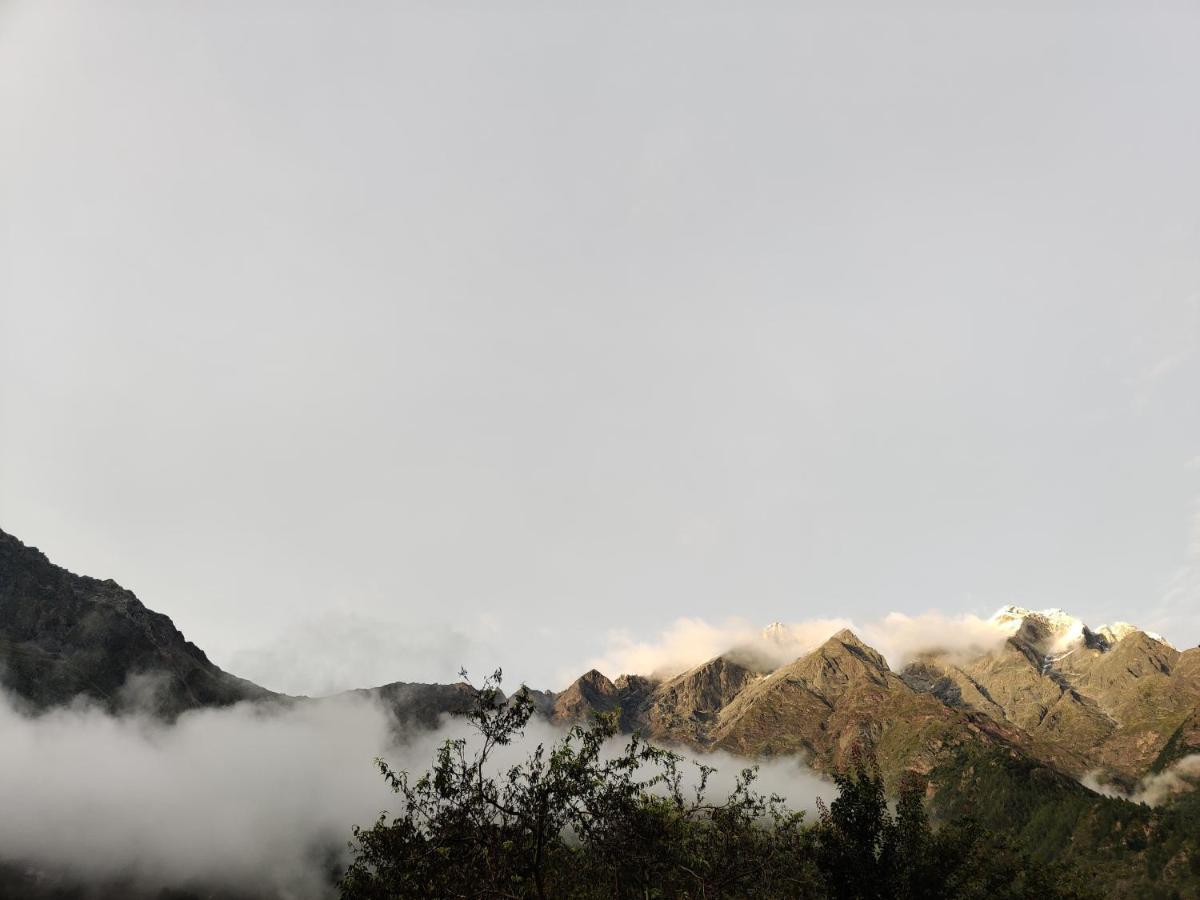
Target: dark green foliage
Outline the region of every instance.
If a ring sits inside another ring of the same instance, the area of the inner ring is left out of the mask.
[[[1089,871],[1091,888],[1105,896],[1146,898],[1175,896],[1200,899],[1200,858],[1200,793],[1183,794],[1159,810],[1118,798],[1100,797],[1072,780],[1029,760],[1006,753],[976,748],[962,752],[953,762],[932,773],[939,786],[933,801],[934,814],[942,820],[969,817],[1022,852],[1043,870]],[[1070,874],[1061,879],[1075,884],[1079,878]]]
[[[598,717],[589,728],[575,727],[549,749],[540,744],[521,764],[495,772],[494,751],[519,737],[532,712],[532,702],[521,692],[507,702],[499,691],[499,671],[483,685],[470,718],[481,739],[473,752],[462,739],[444,743],[430,771],[414,780],[379,761],[380,769],[402,803],[398,817],[381,816],[372,828],[355,828],[354,860],[340,883],[345,898],[477,897],[482,898],[829,898],[833,900],[975,898],[1071,898],[1088,896],[1032,865],[1021,851],[965,819],[933,830],[926,814],[924,781],[913,778],[903,784],[894,814],[889,809],[882,780],[870,754],[859,753],[852,771],[836,778],[839,795],[810,827],[777,796],[765,796],[754,790],[755,769],[743,770],[731,795],[716,802],[706,795],[711,769],[699,766],[691,789],[686,789],[682,758],[634,737],[614,756],[609,745],[618,725],[613,717]]]
[[[1191,723],[1186,720],[1175,729],[1150,767],[1150,771],[1156,773],[1161,772],[1184,757],[1195,752],[1194,747],[1190,746],[1185,738],[1185,732]]]
[[[818,864],[833,899],[876,898],[947,897],[947,883],[967,859],[957,839],[945,848],[939,847],[942,835],[932,834],[923,803],[923,783],[909,778],[901,789],[895,816],[889,813],[883,779],[873,758],[856,747],[852,771],[834,776],[840,795],[827,807],[820,805],[821,814],[817,830]]]
[[[1047,900],[1090,897],[1094,895],[1074,883],[1071,871],[1057,871],[1032,865],[1030,859],[1011,843],[985,830],[972,820],[963,816],[934,831],[930,826],[925,801],[926,781],[910,773],[901,784],[894,814],[889,811],[883,779],[872,756],[856,748],[851,771],[834,776],[840,795],[826,808],[822,806],[816,833],[817,860],[828,895],[833,900],[934,900],[1037,897]]]
[[[382,773],[403,802],[403,814],[389,821],[383,816],[371,829],[355,829],[355,859],[341,882],[344,897],[819,897],[801,816],[784,810],[781,799],[765,797],[753,790],[754,770],[743,771],[733,794],[719,803],[709,803],[704,790],[711,770],[700,768],[697,787],[689,793],[684,787],[679,756],[633,737],[619,755],[605,756],[605,744],[617,731],[614,717],[601,717],[589,728],[575,727],[550,750],[540,744],[524,762],[497,776],[489,773],[493,751],[519,736],[533,708],[522,692],[506,703],[498,689],[498,673],[484,685],[470,718],[480,733],[480,747],[472,754],[463,740],[447,741],[439,750],[432,770],[415,781],[379,762]]]

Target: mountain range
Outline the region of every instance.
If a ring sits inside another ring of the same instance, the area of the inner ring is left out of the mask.
[[[948,749],[966,743],[1007,748],[1076,777],[1095,771],[1126,788],[1175,757],[1200,750],[1200,647],[1180,652],[1160,636],[1123,623],[1093,629],[1059,610],[1035,611],[1009,606],[991,620],[1007,638],[978,653],[940,652],[932,635],[930,647],[893,672],[884,657],[846,629],[779,668],[769,668],[738,648],[666,679],[626,673],[614,681],[592,669],[561,691],[532,691],[541,713],[558,724],[586,720],[592,712],[618,710],[623,728],[665,742],[754,756],[800,753],[818,770],[837,770],[855,743],[870,743],[889,776],[908,769],[929,770]],[[168,718],[188,709],[246,701],[295,701],[220,670],[162,614],[152,611],[116,582],[75,575],[49,561],[43,553],[0,530],[0,662],[4,687],[37,710],[60,705],[84,695],[115,711],[146,696],[131,696],[131,687],[146,682],[155,711]],[[468,684],[392,684],[362,689],[383,699],[400,719],[433,726],[441,714],[465,710],[474,694]],[[778,641],[785,627],[773,624],[763,638]]]
[[[668,678],[625,673],[614,680],[593,668],[561,691],[529,691],[540,715],[560,725],[587,720],[594,712],[617,712],[623,730],[699,751],[718,750],[749,758],[797,754],[819,773],[843,770],[859,748],[868,747],[890,786],[911,771],[927,777],[933,807],[948,814],[964,808],[1014,828],[1032,840],[1045,825],[1039,818],[1071,816],[1068,838],[1046,839],[1047,853],[1081,853],[1080,829],[1097,831],[1092,848],[1105,846],[1105,830],[1135,827],[1172,842],[1179,824],[1150,812],[1120,811],[1079,782],[1133,794],[1145,779],[1200,751],[1200,648],[1179,650],[1157,635],[1124,623],[1093,629],[1061,611],[1005,607],[991,620],[998,638],[992,646],[967,652],[940,650],[935,640],[896,669],[851,630],[843,630],[778,667],[739,647]],[[168,719],[191,709],[251,702],[293,704],[308,699],[279,695],[219,669],[167,619],[116,583],[72,574],[7,533],[0,532],[0,682],[33,712],[87,697],[113,711],[150,701],[155,712]],[[472,686],[395,683],[361,690],[382,700],[400,722],[434,727],[443,714],[464,711],[475,697]],[[1155,863],[1158,880],[1195,863],[1195,846],[1184,843]],[[776,624],[762,638],[777,642],[785,630]],[[1137,896],[1143,882],[1134,880],[1126,895]],[[1113,868],[1114,885],[1125,875]]]

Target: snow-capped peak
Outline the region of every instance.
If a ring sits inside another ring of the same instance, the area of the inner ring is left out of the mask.
[[[1032,610],[1010,604],[997,611],[991,619],[992,623],[1015,634],[1030,619],[1042,634],[1044,652],[1050,656],[1063,654],[1083,645],[1095,646],[1098,642],[1100,650],[1111,647],[1129,635],[1140,631],[1156,641],[1171,646],[1164,638],[1157,634],[1143,630],[1128,622],[1116,622],[1110,625],[1103,625],[1094,631],[1088,628],[1082,620],[1058,608]]]
[[[990,620],[995,624],[1016,631],[1028,619],[1032,619],[1056,637],[1069,638],[1081,638],[1086,628],[1083,621],[1058,608],[1054,608],[1037,611],[1017,606],[1009,605],[997,611]]]
[[[787,626],[778,621],[774,621],[764,628],[762,632],[762,636],[765,640],[781,644],[791,640],[791,633]]]
[[[1064,654],[1086,643],[1090,632],[1083,621],[1058,608],[1035,610],[1009,605],[1000,610],[991,618],[993,623],[1016,634],[1027,622],[1033,622],[1038,636],[1037,641],[1040,652],[1052,657]]]
[[[1097,629],[1097,634],[1101,635],[1111,644],[1115,644],[1128,635],[1137,631],[1137,627],[1127,622],[1115,622],[1110,625],[1104,625]]]

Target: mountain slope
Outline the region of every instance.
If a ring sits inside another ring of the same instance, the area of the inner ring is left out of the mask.
[[[136,596],[113,581],[76,575],[50,562],[43,553],[0,530],[0,686],[35,712],[86,697],[113,711],[137,708],[169,719],[193,708],[224,706],[246,700],[305,702],[309,698],[280,695],[219,669],[197,646],[186,640],[167,616],[146,608]],[[397,727],[435,727],[443,715],[464,713],[471,708],[477,691],[468,684],[426,684],[398,682],[345,693],[371,696],[391,712]],[[554,702],[554,695],[534,691],[544,710]]]
[[[856,745],[868,747],[874,753],[886,778],[893,782],[905,770],[930,771],[939,759],[963,745],[996,745],[1015,749],[1025,741],[1019,730],[998,724],[986,716],[952,709],[933,696],[913,689],[889,669],[884,658],[845,629],[812,652],[747,687],[721,713],[712,734],[713,746],[744,755],[805,754],[814,769],[832,771],[846,768]]]
[[[1171,736],[1200,704],[1200,655],[1194,650],[1181,653],[1159,637],[1124,623],[1092,630],[1058,610],[1037,612],[1009,606],[996,619],[1017,626],[1001,648],[967,659],[926,653],[906,666],[900,675],[911,687],[932,693],[949,706],[984,713],[997,720],[1014,724],[1029,734],[1032,752],[1079,776],[1098,767],[1128,786],[1147,773]]]
[[[597,670],[593,669],[580,677],[561,692],[548,694],[539,709],[553,722],[559,724],[586,723],[593,714],[617,711],[621,728],[628,731],[636,727],[636,713],[653,684],[649,680],[638,676],[622,676],[614,683]]]
[[[113,709],[149,700],[157,713],[170,716],[194,707],[227,705],[246,699],[262,699],[274,696],[270,691],[224,672],[208,660],[203,651],[185,639],[167,616],[148,610],[134,595],[113,581],[75,575],[51,563],[41,552],[0,530],[0,684],[38,710],[69,702],[77,696],[89,697]]]

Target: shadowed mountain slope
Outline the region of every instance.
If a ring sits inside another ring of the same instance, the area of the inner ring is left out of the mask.
[[[0,684],[38,710],[67,703],[78,696],[90,697],[111,709],[149,702],[158,713],[170,716],[195,707],[229,705],[242,700],[272,698],[272,692],[222,671],[179,632],[167,616],[147,609],[136,596],[113,581],[75,575],[51,563],[43,553],[0,530]]]

